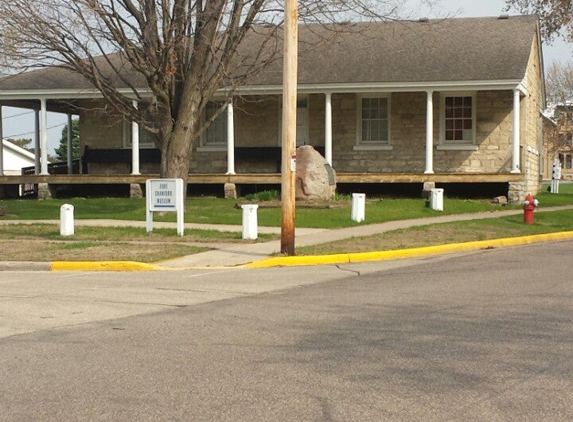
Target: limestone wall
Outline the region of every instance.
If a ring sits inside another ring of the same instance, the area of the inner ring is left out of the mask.
[[[99,101],[82,101],[79,115],[80,117],[79,125],[80,139],[80,151],[83,151],[86,144],[91,148],[123,148],[123,119],[119,116],[112,116],[99,110],[103,110],[105,106],[104,100]]]
[[[356,94],[333,95],[333,167],[339,172],[388,172],[421,173],[425,172],[426,104],[426,92],[413,93],[394,93],[390,96],[391,110],[390,127],[391,149],[383,150],[355,148],[357,144]],[[512,91],[481,91],[476,93],[476,151],[454,150],[439,150],[440,138],[440,94],[435,92],[433,97],[434,131],[434,172],[439,173],[501,173],[510,171],[511,161],[512,118],[513,96]]]
[[[532,49],[527,68],[525,80],[526,94],[521,100],[521,160],[520,165],[523,178],[521,182],[510,184],[509,200],[515,202],[521,202],[529,192],[534,195],[540,191],[543,170],[540,166],[540,157],[543,153],[540,143],[542,121],[540,114],[544,107],[542,71],[539,66],[540,60],[540,52],[537,38],[532,39]]]

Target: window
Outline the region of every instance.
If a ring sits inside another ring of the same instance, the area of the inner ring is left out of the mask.
[[[140,148],[154,148],[155,146],[152,135],[148,131],[143,130],[140,125],[139,130],[139,144]],[[124,135],[124,148],[132,148],[132,122],[124,120],[124,126],[123,131]]]
[[[204,146],[219,146],[226,145],[227,141],[227,114],[225,109],[219,115],[208,127],[205,131],[202,138]],[[224,103],[220,102],[209,102],[206,107],[204,115],[205,115],[204,121],[205,123],[209,122],[218,111],[223,107],[225,107]]]
[[[441,143],[446,146],[451,145],[473,145],[475,142],[475,95],[471,94],[463,94],[459,95],[442,95],[441,120]]]
[[[360,97],[358,112],[358,144],[363,145],[390,145],[390,139],[389,112],[390,106],[388,97],[372,96],[374,97]]]

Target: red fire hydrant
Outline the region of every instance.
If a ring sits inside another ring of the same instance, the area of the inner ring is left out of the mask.
[[[534,210],[538,205],[539,204],[538,200],[534,199],[530,194],[528,194],[525,199],[524,204],[524,222],[527,224],[533,224],[534,222]]]

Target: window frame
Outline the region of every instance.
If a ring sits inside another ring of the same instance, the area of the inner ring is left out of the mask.
[[[228,105],[225,104],[225,101],[211,100],[204,109],[201,116],[201,125],[204,126],[208,119],[208,107],[212,104],[221,104],[224,109],[220,115],[206,129],[201,132],[200,141],[200,150],[222,150],[227,148],[228,142],[228,134],[227,130],[228,120],[228,114],[227,109]],[[223,141],[211,141],[208,139],[209,131],[213,129],[219,123],[223,128],[222,132],[223,134]]]
[[[153,149],[157,147],[152,139],[152,135],[145,131],[139,124],[139,149]],[[132,149],[132,121],[124,119],[123,122],[123,148],[128,149]]]
[[[439,142],[437,148],[439,150],[476,150],[477,148],[476,136],[477,106],[477,91],[458,91],[456,92],[444,92],[440,93],[440,112],[439,135]],[[472,102],[471,107],[471,126],[471,141],[457,140],[446,140],[446,98],[458,98],[460,97],[470,97]]]
[[[366,93],[364,94],[357,94],[356,119],[356,143],[354,147],[355,150],[392,150],[391,123],[391,93]],[[375,141],[363,140],[363,99],[386,99],[386,108],[387,138],[386,140],[377,140]]]

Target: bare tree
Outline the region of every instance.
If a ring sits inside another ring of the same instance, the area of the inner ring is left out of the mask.
[[[536,14],[540,17],[542,33],[545,40],[550,41],[554,39],[557,35],[563,34],[568,41],[573,41],[573,2],[570,0],[506,0],[507,11],[513,8],[522,13],[531,14]]]
[[[11,52],[27,69],[39,66],[57,66],[81,74],[102,94],[108,105],[116,112],[137,123],[153,136],[162,156],[160,176],[187,179],[194,141],[206,127],[200,125],[200,116],[215,93],[224,87],[229,96],[221,104],[220,113],[235,90],[251,76],[279,58],[281,27],[283,16],[282,0],[11,0],[0,2],[1,45],[9,46]],[[378,19],[391,16],[397,8],[392,0],[299,0],[300,21],[328,23],[343,19]],[[129,88],[129,92],[118,90],[120,86]],[[134,98],[139,102],[139,108],[133,105]]]
[[[557,125],[544,136],[545,147],[550,156],[556,156],[560,151],[572,151],[573,129],[573,63],[564,63],[554,62],[549,67],[546,73],[546,94],[552,118]]]

